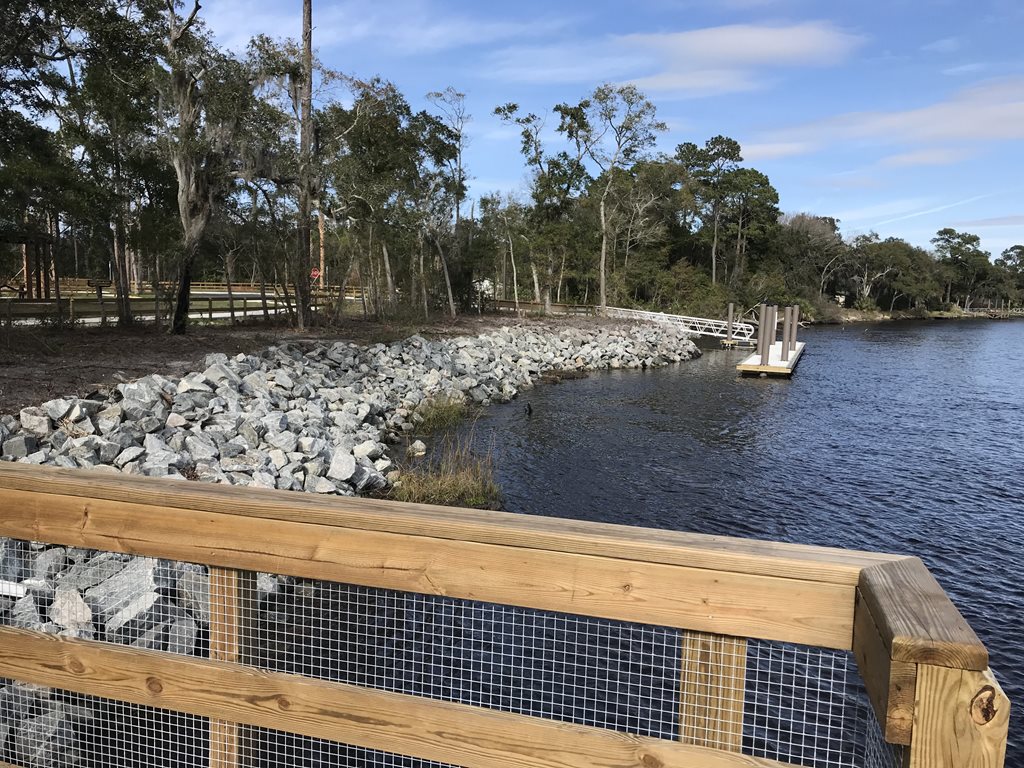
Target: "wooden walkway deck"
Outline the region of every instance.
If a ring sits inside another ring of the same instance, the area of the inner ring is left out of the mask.
[[[779,341],[771,345],[768,358],[767,364],[762,364],[761,356],[755,353],[748,356],[736,367],[741,374],[765,374],[771,376],[791,376],[803,353],[806,346],[804,342],[796,342],[795,349],[790,351],[787,361],[782,359],[783,342]]]

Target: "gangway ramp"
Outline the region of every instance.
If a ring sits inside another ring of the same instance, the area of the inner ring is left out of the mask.
[[[684,326],[688,333],[725,339],[729,336],[729,322],[725,320],[693,317],[640,310],[612,307],[605,307],[604,314],[609,317]],[[749,323],[733,321],[731,338],[742,341],[750,341],[755,335],[755,326]]]

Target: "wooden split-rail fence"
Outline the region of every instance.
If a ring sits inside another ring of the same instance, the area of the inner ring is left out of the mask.
[[[357,498],[337,498],[0,463],[0,536],[23,542],[202,565],[209,578],[209,642],[197,656],[128,646],[109,636],[102,640],[63,637],[17,626],[0,626],[0,677],[58,692],[193,718],[202,723],[199,757],[165,764],[218,766],[320,764],[287,752],[277,734],[312,740],[305,755],[339,744],[365,750],[356,765],[385,765],[372,755],[391,754],[473,768],[781,768],[786,765],[936,768],[1000,768],[1005,753],[1010,705],[990,669],[986,649],[918,558]],[[668,715],[653,726],[638,714],[658,698],[654,687],[638,689],[621,718],[602,715],[611,698],[648,675],[675,678],[666,689]],[[845,661],[863,681],[871,727],[844,730],[844,709],[858,694],[826,673]],[[87,764],[145,764],[130,753],[149,738],[142,718],[117,731],[119,758],[85,754]],[[254,598],[254,574],[278,574],[306,608],[291,610]],[[309,656],[317,647],[331,666],[355,657],[359,674],[321,673]],[[282,614],[290,635],[253,626]],[[502,615],[517,628],[506,636],[491,629]],[[827,733],[793,729],[809,716]],[[355,652],[351,644],[360,631],[372,641]],[[821,670],[794,660],[830,659]],[[406,651],[415,663],[387,667]],[[581,637],[599,642],[572,655]],[[430,643],[428,656],[416,655],[415,644]],[[447,622],[433,639],[430,621]],[[532,684],[523,670],[537,663]]]

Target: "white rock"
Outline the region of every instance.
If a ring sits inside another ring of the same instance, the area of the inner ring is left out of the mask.
[[[349,480],[355,472],[356,468],[356,457],[344,450],[336,450],[326,474],[328,478],[341,482]]]

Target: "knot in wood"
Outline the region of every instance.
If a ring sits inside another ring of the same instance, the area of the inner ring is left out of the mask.
[[[162,683],[158,678],[152,677],[148,677],[146,680],[146,687],[151,693],[158,694],[163,691],[163,687]]]
[[[283,696],[279,696],[277,699],[277,705],[279,709],[285,711],[289,710],[291,706],[291,702],[287,698]]]
[[[622,586],[622,589],[624,593],[628,593],[632,591],[632,584],[628,583],[627,583]]]
[[[663,768],[663,762],[655,756],[651,754],[643,754],[640,758],[640,763],[646,768]]]
[[[80,660],[76,658],[72,658],[69,663],[68,666],[71,672],[78,674],[85,672],[85,666]]]
[[[972,718],[976,724],[981,725],[987,724],[995,718],[997,711],[995,704],[996,693],[994,687],[990,685],[986,685],[975,695],[971,702],[970,709]]]

